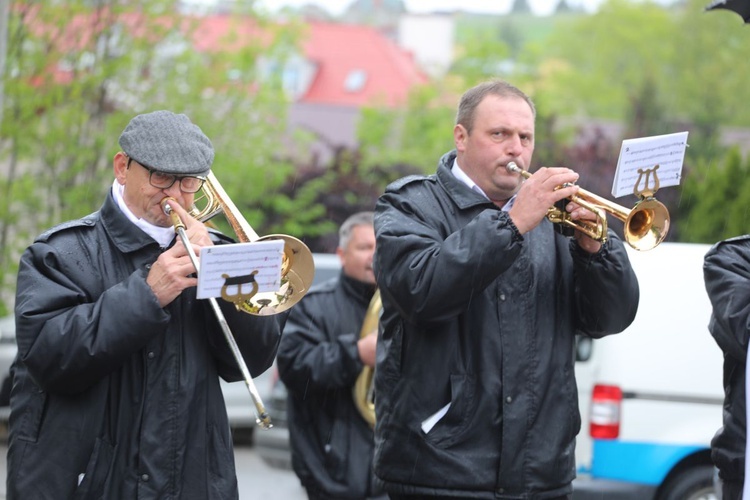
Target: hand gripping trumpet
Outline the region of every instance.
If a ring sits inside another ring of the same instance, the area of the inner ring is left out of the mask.
[[[579,189],[577,193],[570,198],[571,201],[594,213],[597,217],[597,221],[579,220],[572,220],[568,212],[552,206],[547,213],[547,217],[551,222],[561,224],[578,230],[590,237],[603,243],[607,241],[607,223],[606,214],[608,213],[624,223],[624,239],[633,248],[640,251],[650,250],[654,248],[664,240],[669,230],[670,219],[668,211],[664,205],[653,197],[653,193],[659,188],[656,180],[656,189],[636,193],[641,198],[631,210],[583,189]],[[514,162],[509,162],[505,167],[510,172],[519,174],[528,179],[532,174],[522,169]]]

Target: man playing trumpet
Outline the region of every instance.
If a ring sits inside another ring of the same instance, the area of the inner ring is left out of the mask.
[[[219,379],[239,380],[243,377],[208,302],[196,300],[196,269],[160,203],[165,198],[184,223],[194,252],[211,245],[232,242],[186,213],[213,164],[214,150],[209,138],[183,114],[158,111],[134,117],[119,137],[121,149],[113,159],[115,181],[100,210],[84,218],[59,225],[39,236],[22,256],[18,275],[16,309],[18,354],[12,369],[14,385],[11,397],[7,487],[8,499],[220,499],[239,498],[231,436]],[[246,315],[222,300],[222,311],[253,374],[259,374],[272,364],[281,332],[276,318]]]
[[[531,99],[508,82],[483,82],[462,95],[453,132],[456,149],[442,156],[435,175],[405,178],[390,185],[377,203],[375,221],[377,249],[374,267],[383,302],[375,384],[377,422],[375,432],[375,472],[392,499],[442,498],[531,499],[570,498],[575,471],[575,438],[581,426],[573,364],[576,333],[597,337],[623,331],[635,317],[640,290],[621,240],[612,232],[605,244],[579,233],[572,240],[557,232],[546,217],[549,207],[577,193],[577,174],[566,168],[539,168],[528,180],[506,168],[510,161],[527,171],[534,151],[535,109]],[[569,203],[567,208],[574,220],[595,218],[590,211]]]

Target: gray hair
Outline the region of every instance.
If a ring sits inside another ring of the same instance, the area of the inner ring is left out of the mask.
[[[475,111],[480,102],[488,95],[494,95],[503,98],[516,98],[524,100],[530,107],[534,117],[536,117],[536,110],[533,101],[521,90],[509,83],[501,80],[494,80],[481,83],[471,88],[464,93],[460,101],[456,117],[456,124],[462,125],[470,134],[473,128]]]
[[[374,212],[370,211],[362,211],[354,214],[348,217],[340,227],[339,232],[339,247],[345,249],[350,241],[353,229],[356,226],[364,225],[373,226],[374,224]]]

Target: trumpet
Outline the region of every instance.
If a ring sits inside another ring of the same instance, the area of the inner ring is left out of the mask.
[[[577,193],[570,198],[571,201],[596,214],[596,221],[582,220],[572,220],[568,212],[552,206],[547,213],[547,218],[552,222],[571,227],[602,243],[606,243],[608,230],[606,214],[608,213],[624,223],[624,239],[633,248],[640,251],[645,251],[653,249],[665,239],[669,229],[670,217],[667,208],[660,202],[654,198],[652,191],[642,196],[633,208],[629,209],[583,189],[579,189]],[[509,162],[506,166],[507,171],[519,174],[525,178],[529,178],[532,174],[522,169],[514,162]]]
[[[238,294],[241,299],[236,300],[222,292],[222,297],[233,302],[237,310],[254,315],[267,315],[276,314],[288,309],[302,298],[309,288],[314,274],[314,265],[312,255],[307,246],[298,239],[285,235],[270,235],[260,239],[231,201],[214,175],[210,172],[202,188],[203,192],[201,199],[207,199],[207,205],[201,210],[194,206],[189,213],[192,217],[205,222],[222,211],[241,242],[252,242],[264,239],[282,239],[284,243],[284,253],[282,257],[281,288],[278,292],[264,293],[254,293],[249,297]],[[254,404],[256,422],[261,428],[268,429],[272,427],[271,420],[229,326],[215,298],[209,296],[208,301],[219,323],[226,341],[239,368]],[[186,226],[177,213],[166,203],[174,198],[166,197],[160,201],[162,209],[170,218],[176,232],[180,238],[197,273],[200,273],[199,261],[193,250],[186,232]]]

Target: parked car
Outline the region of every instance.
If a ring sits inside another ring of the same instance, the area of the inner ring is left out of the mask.
[[[711,245],[675,243],[664,243],[650,252],[628,252],[642,292],[635,321],[622,333],[593,341],[589,358],[576,366],[583,426],[578,438],[579,477],[574,484],[573,500],[603,499],[634,500],[709,500],[715,498],[713,486],[714,467],[710,457],[710,441],[722,424],[723,384],[723,355],[707,329],[712,309],[703,282],[703,259]]]
[[[254,406],[244,381],[229,383],[222,380],[221,384],[230,425],[237,440],[243,442],[252,440],[256,426]],[[2,390],[0,390],[0,424],[6,423],[9,414],[10,368],[17,351],[15,336],[15,323],[13,315],[0,318],[0,374],[2,374]],[[315,275],[313,283],[321,282],[338,274],[340,267],[339,258],[334,254],[313,254],[315,266]],[[258,391],[265,403],[275,391],[274,384],[275,364],[274,367],[253,379]],[[275,409],[268,408],[274,425],[283,425],[284,417]]]
[[[1,381],[0,390],[0,424],[6,424],[9,414],[9,401],[11,384],[10,373],[10,367],[14,359],[17,350],[15,338],[15,322],[13,316],[8,316],[0,319],[0,377]]]

